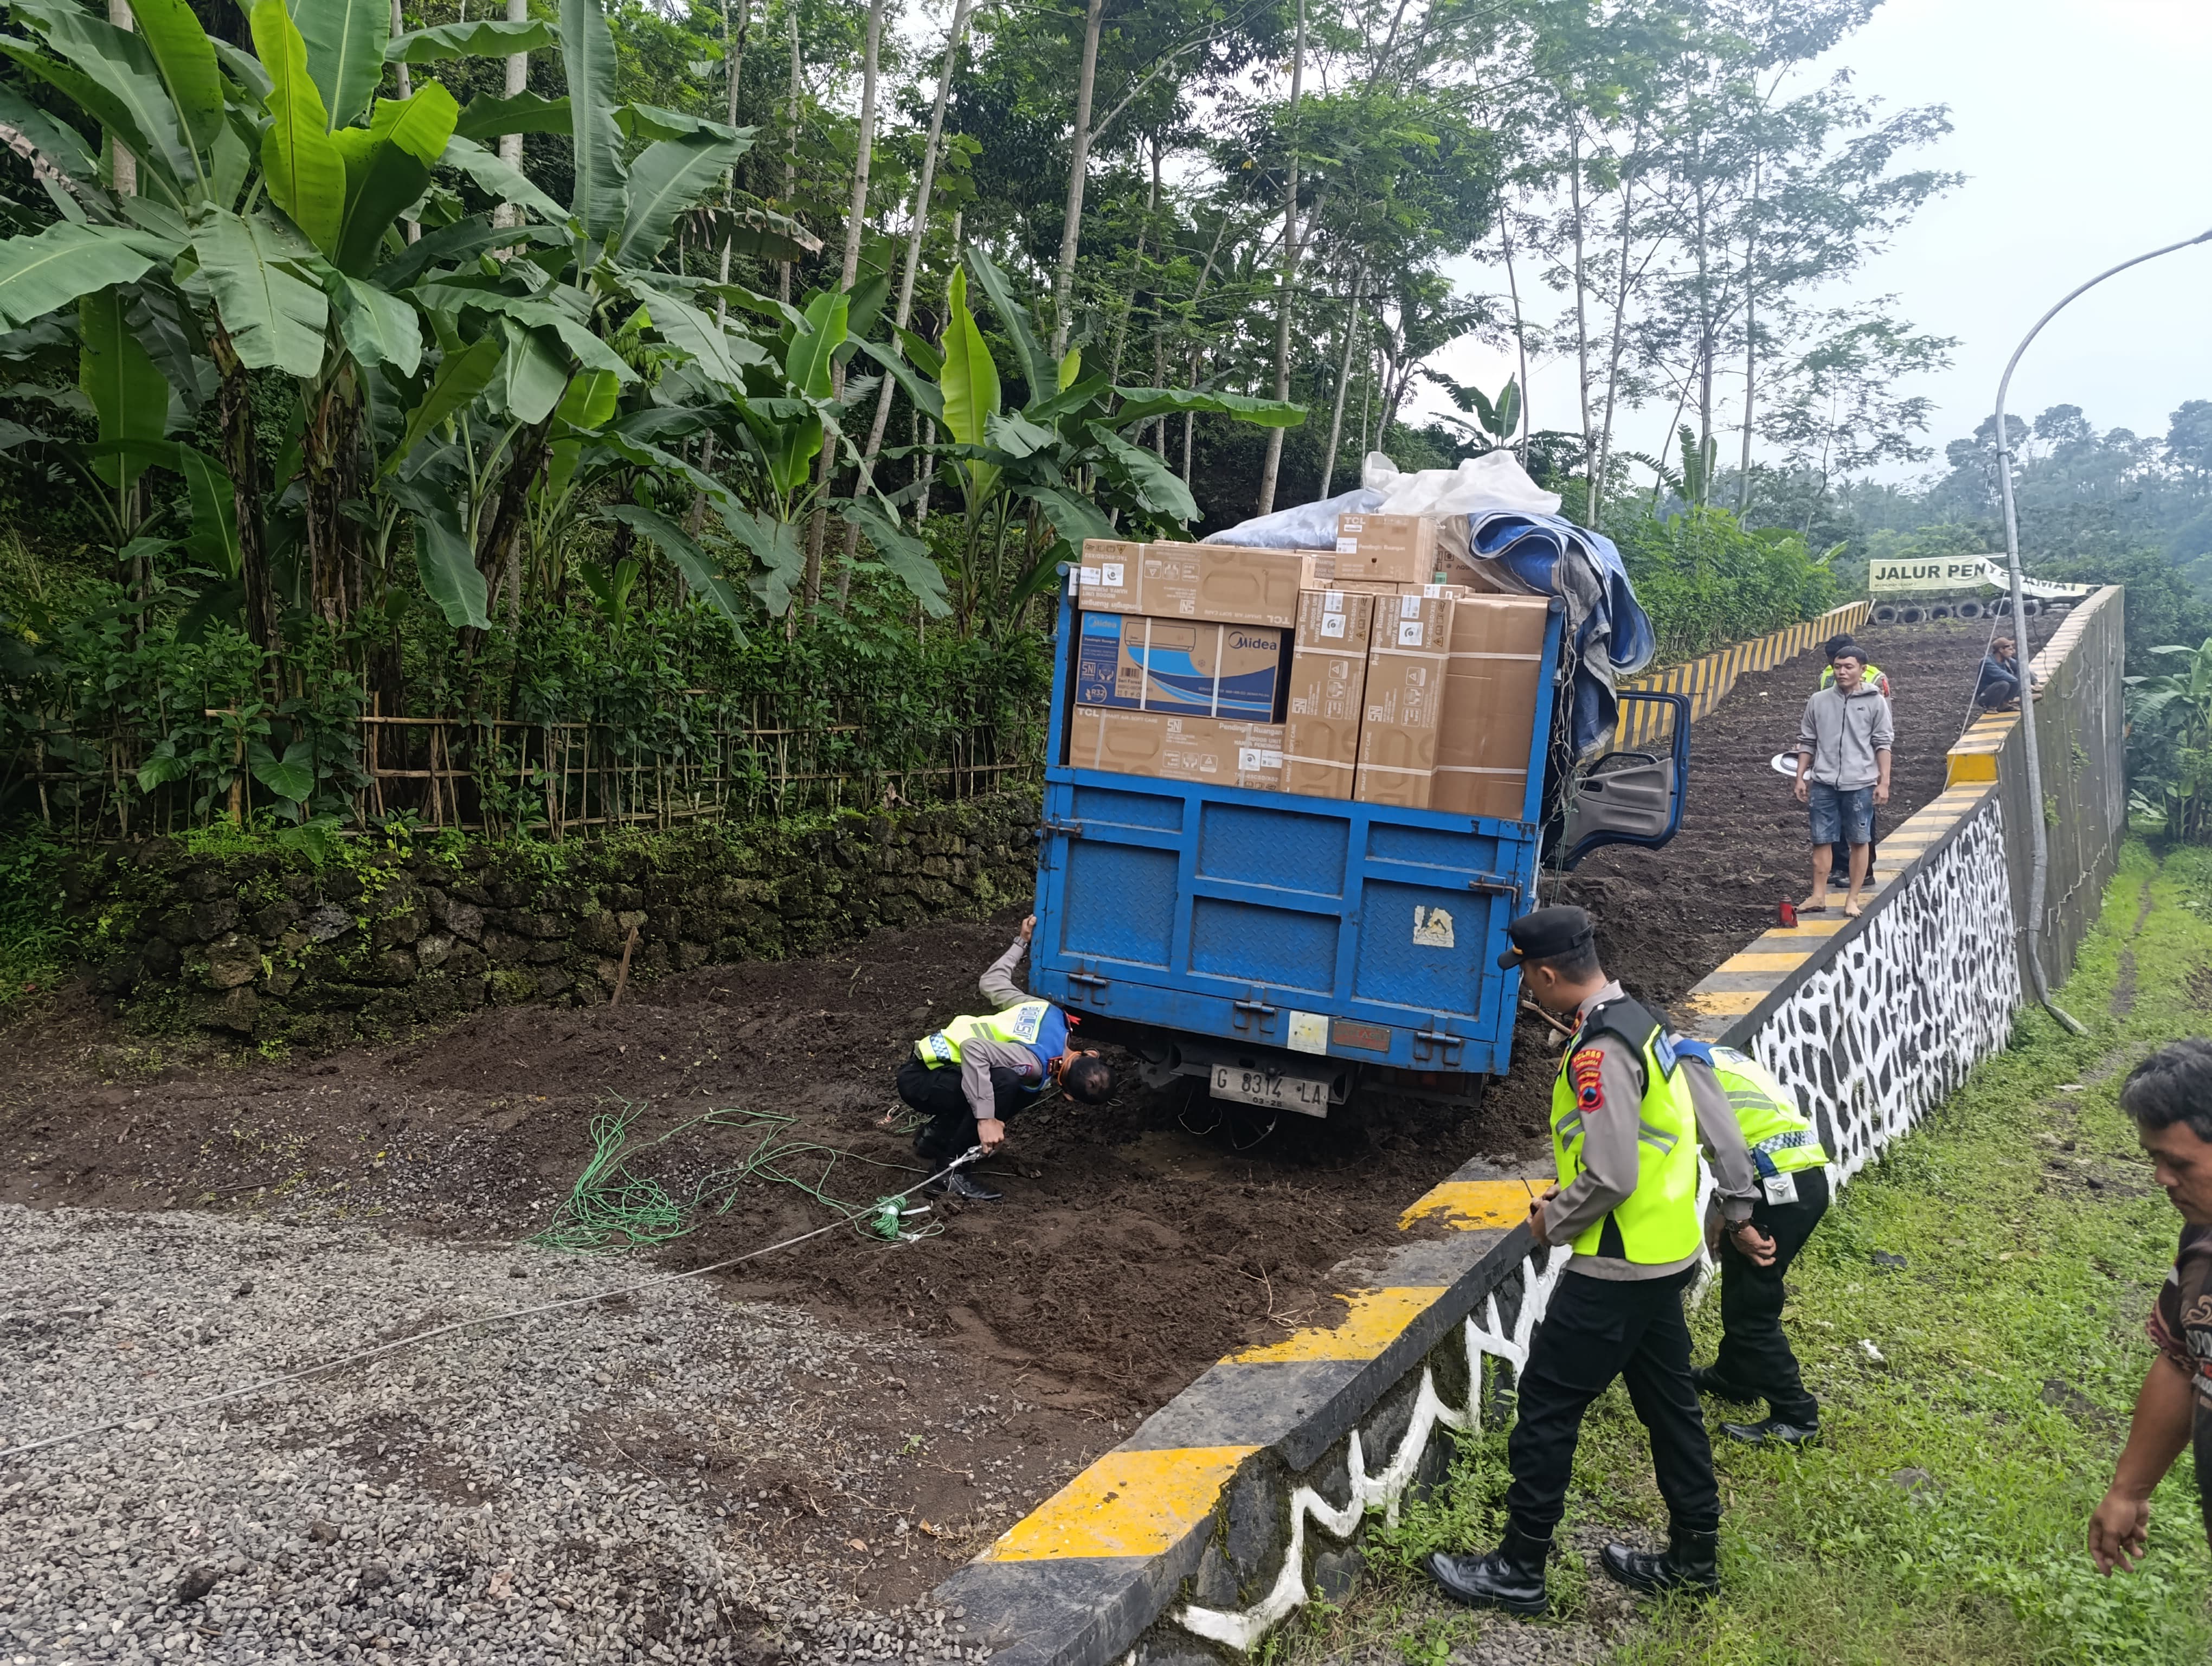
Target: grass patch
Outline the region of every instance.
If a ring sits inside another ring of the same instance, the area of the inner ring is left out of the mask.
[[[1716,1443],[1725,1505],[1722,1599],[1632,1608],[1585,1571],[1552,1578],[1565,1613],[1531,1627],[1451,1608],[1429,1595],[1418,1560],[1430,1547],[1494,1544],[1506,1480],[1502,1436],[1467,1442],[1449,1488],[1370,1543],[1370,1578],[1346,1609],[1290,1626],[1275,1650],[1279,1660],[1431,1661],[1449,1657],[1609,1660],[1628,1666],[1695,1659],[1710,1666],[1872,1666],[1872,1663],[2202,1663],[2212,1648],[2204,1596],[2212,1571],[2186,1454],[2155,1497],[2149,1560],[2135,1573],[2100,1579],[2083,1550],[2087,1517],[2106,1486],[2151,1350],[2141,1328],[2168,1266],[2180,1222],[2151,1178],[2115,1096],[2129,1067],[2156,1044],[2212,1025],[2212,852],[2181,851],[2160,863],[2131,846],[2061,1000],[2092,1032],[2075,1038],[2039,1010],[2021,1013],[2013,1045],[1844,1192],[1792,1271],[1786,1322],[1823,1411],[1824,1446],[1792,1456]],[[1656,1542],[1666,1529],[1644,1435],[1617,1383],[1587,1421],[1563,1539],[1607,1529]],[[1694,1317],[1700,1359],[1711,1359],[1719,1330],[1717,1299]],[[2111,1011],[2123,953],[2133,964],[2133,1008]],[[1875,1250],[1905,1257],[1903,1268],[1878,1268]],[[2154,907],[2134,931],[2146,885]]]

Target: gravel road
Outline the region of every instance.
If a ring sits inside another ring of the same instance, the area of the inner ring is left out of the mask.
[[[458,1662],[978,1659],[959,1614],[924,1608],[871,1614],[854,1595],[866,1558],[896,1557],[908,1523],[811,1558],[787,1554],[789,1523],[809,1520],[803,1496],[732,1483],[778,1462],[860,1491],[882,1440],[837,1426],[838,1404],[917,1357],[900,1343],[852,1339],[780,1306],[732,1304],[702,1280],[450,1337],[228,1406],[100,1434],[0,1464],[0,1663],[170,1660]],[[646,1264],[414,1239],[365,1223],[294,1226],[182,1213],[0,1208],[0,1447],[212,1392],[446,1322],[605,1289],[653,1272]]]

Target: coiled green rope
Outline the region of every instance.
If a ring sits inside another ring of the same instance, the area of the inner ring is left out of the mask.
[[[551,1247],[585,1252],[614,1246],[655,1246],[680,1237],[734,1206],[741,1188],[756,1181],[787,1185],[842,1217],[863,1236],[880,1240],[915,1240],[942,1231],[938,1222],[908,1231],[902,1219],[908,1212],[896,1196],[859,1206],[835,1197],[825,1189],[837,1161],[851,1154],[823,1143],[783,1137],[799,1119],[777,1113],[719,1109],[687,1119],[654,1140],[633,1144],[630,1128],[647,1107],[623,1101],[622,1110],[597,1115],[592,1122],[592,1154],[552,1225],[529,1241]],[[750,1150],[738,1163],[716,1165],[679,1191],[632,1166],[641,1157],[688,1131],[702,1127],[756,1136]]]

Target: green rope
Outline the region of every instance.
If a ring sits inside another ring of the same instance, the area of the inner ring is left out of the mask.
[[[910,1231],[903,1223],[908,1210],[898,1197],[879,1197],[867,1206],[845,1202],[825,1189],[837,1161],[851,1154],[829,1145],[784,1137],[799,1119],[789,1115],[717,1109],[688,1119],[653,1140],[633,1144],[630,1129],[647,1107],[624,1102],[622,1110],[597,1115],[591,1124],[593,1152],[552,1225],[528,1241],[564,1250],[586,1251],[619,1245],[653,1247],[678,1238],[734,1207],[742,1188],[756,1181],[788,1186],[845,1219],[863,1237],[883,1241],[914,1241],[944,1230],[934,1221]],[[702,1127],[754,1136],[750,1148],[738,1163],[714,1166],[687,1189],[673,1193],[665,1183],[632,1167],[638,1158],[687,1131]]]

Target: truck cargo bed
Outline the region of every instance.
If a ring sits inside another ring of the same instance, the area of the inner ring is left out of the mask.
[[[1060,674],[1048,746],[1031,988],[1119,1038],[1154,1037],[1184,1056],[1184,1070],[1238,1056],[1336,1082],[1340,1101],[1362,1066],[1443,1074],[1471,1085],[1508,1067],[1519,976],[1495,966],[1510,920],[1533,904],[1545,759],[1561,620],[1554,611],[1548,627],[1522,820],[1503,820],[1072,767],[1065,764],[1073,609],[1061,600]]]

